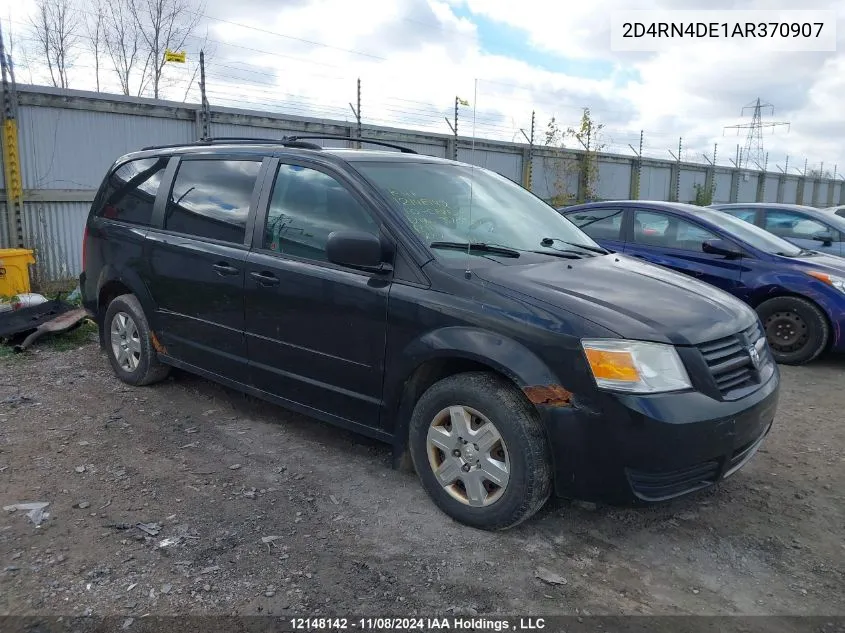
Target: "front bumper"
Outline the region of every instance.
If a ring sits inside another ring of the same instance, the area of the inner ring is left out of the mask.
[[[779,373],[777,368],[770,379],[752,394],[735,401],[718,401],[699,392],[690,392],[644,396],[598,393],[594,400],[573,398],[570,406],[543,409],[554,461],[555,489],[558,496],[618,504],[630,504],[659,502],[706,488],[735,473],[752,458],[771,429],[779,398]]]

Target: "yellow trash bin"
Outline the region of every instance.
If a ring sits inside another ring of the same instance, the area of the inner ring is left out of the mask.
[[[24,249],[0,249],[0,296],[12,296],[22,293],[30,293],[30,278],[28,266],[36,262],[32,250]]]

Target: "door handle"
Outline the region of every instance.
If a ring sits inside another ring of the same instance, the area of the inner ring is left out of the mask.
[[[257,281],[260,285],[267,286],[274,286],[279,284],[280,280],[276,276],[271,273],[263,272],[250,272],[251,277]]]
[[[224,262],[218,262],[212,266],[217,273],[221,275],[235,275],[240,273],[239,269],[232,266]]]

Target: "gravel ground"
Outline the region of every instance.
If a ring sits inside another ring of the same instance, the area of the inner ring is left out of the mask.
[[[243,396],[183,372],[154,387],[130,388],[114,378],[102,353],[83,329],[18,356],[0,356],[0,500],[4,506],[21,502],[49,501],[44,520],[37,528],[24,510],[0,512],[0,615],[274,614],[598,614],[845,615],[845,479],[844,358],[830,358],[802,368],[784,367],[781,406],[770,438],[748,467],[717,488],[664,506],[635,510],[553,501],[532,520],[515,529],[493,534],[468,529],[446,518],[430,503],[413,475],[390,470],[388,447]]]

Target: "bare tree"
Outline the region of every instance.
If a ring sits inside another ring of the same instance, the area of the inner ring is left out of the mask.
[[[103,34],[104,47],[112,63],[114,71],[117,76],[123,94],[128,95],[132,94],[133,79],[139,63],[145,56],[141,48],[142,42],[141,34],[133,15],[132,0],[112,0],[106,4],[104,9]],[[143,71],[139,84],[143,85]]]
[[[71,5],[70,0],[35,0],[35,15],[30,19],[39,53],[46,62],[52,83],[56,87],[68,88],[68,77],[68,71],[73,65],[76,48],[79,42],[79,32],[80,24],[78,13]]]
[[[97,0],[93,12],[89,14],[89,18],[86,22],[87,40],[86,45],[94,56],[96,87],[96,91],[100,93],[100,62],[102,53],[105,46],[105,10],[103,6],[102,0]]]
[[[144,85],[151,85],[154,98],[159,98],[162,85],[162,76],[165,63],[165,51],[170,50],[180,50],[196,29],[205,9],[204,5],[192,6],[189,0],[129,0],[137,27],[140,32],[142,40],[149,52],[148,64]]]

